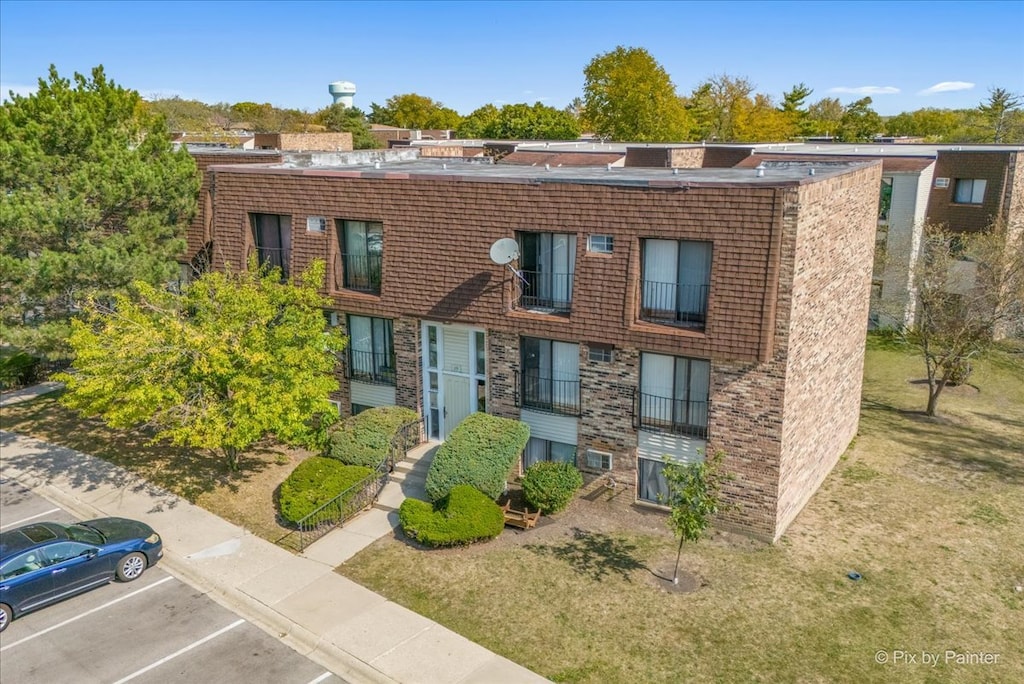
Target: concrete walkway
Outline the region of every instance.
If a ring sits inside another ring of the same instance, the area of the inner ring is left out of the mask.
[[[430,446],[419,449],[401,468],[405,470],[386,488],[377,507],[342,530],[330,533],[299,557],[109,463],[75,451],[0,430],[0,477],[12,478],[82,518],[121,516],[144,520],[164,538],[165,556],[161,566],[331,671],[354,682],[448,683],[494,684],[547,681],[528,670],[411,611],[389,601],[333,571],[334,567],[380,536],[391,532],[401,498],[422,484],[421,476],[432,453]]]

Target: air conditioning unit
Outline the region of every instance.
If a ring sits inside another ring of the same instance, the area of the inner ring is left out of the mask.
[[[609,452],[605,452],[592,449],[587,449],[585,459],[586,468],[594,470],[612,470],[612,454]]]
[[[342,411],[341,406],[341,402],[336,400],[329,400],[329,403],[334,407],[340,417]]]
[[[307,232],[326,232],[327,222],[326,217],[318,216],[309,216],[307,219]]]
[[[940,177],[939,178],[935,178],[934,183],[934,187],[938,189],[941,188],[949,188],[950,178]]]

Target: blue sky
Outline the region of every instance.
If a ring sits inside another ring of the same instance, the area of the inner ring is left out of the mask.
[[[884,115],[925,107],[975,107],[994,85],[1024,94],[1024,1],[834,2],[31,2],[0,0],[0,92],[26,92],[53,62],[65,77],[103,63],[109,77],[148,96],[178,96],[210,102],[267,101],[277,106],[313,110],[331,103],[326,84],[343,79],[356,83],[355,104],[365,110],[395,94],[413,92],[431,97],[465,114],[486,103],[543,102],[560,108],[582,93],[584,66],[595,56],[621,45],[646,48],[667,70],[682,95],[715,73],[746,78],[775,98],[800,81],[814,89],[810,101],[833,96],[846,103],[870,94],[875,110]]]

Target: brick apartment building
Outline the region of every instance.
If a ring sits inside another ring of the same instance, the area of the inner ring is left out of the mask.
[[[724,494],[738,505],[724,523],[764,539],[777,540],[812,495],[857,432],[881,163],[831,165],[810,175],[807,169],[544,168],[433,160],[344,167],[238,163],[207,164],[198,225],[190,234],[190,256],[206,250],[215,268],[243,263],[251,253],[293,275],[317,258],[329,264],[325,292],[334,304],[327,316],[350,336],[341,390],[335,398],[343,415],[374,405],[402,404],[423,414],[430,438],[443,439],[468,413],[479,410],[528,422],[532,436],[521,465],[540,460],[569,460],[587,475],[589,487],[612,505],[658,507],[663,456],[686,462],[707,449],[723,449],[732,479]],[[519,258],[506,267],[489,259],[491,245],[503,238],[517,242]]]

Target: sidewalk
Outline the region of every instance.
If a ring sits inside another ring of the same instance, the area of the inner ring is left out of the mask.
[[[393,509],[407,490],[419,486],[415,476],[400,476],[386,488],[377,506],[359,519],[313,544],[303,556],[296,556],[184,500],[102,460],[75,451],[0,430],[0,477],[13,478],[80,517],[121,516],[143,520],[163,536],[165,553],[161,566],[331,671],[354,682],[368,682],[497,684],[547,681],[532,672],[411,611],[389,601],[333,571],[334,567],[380,536],[390,534],[397,515]],[[428,449],[421,448],[410,457],[425,456]]]

